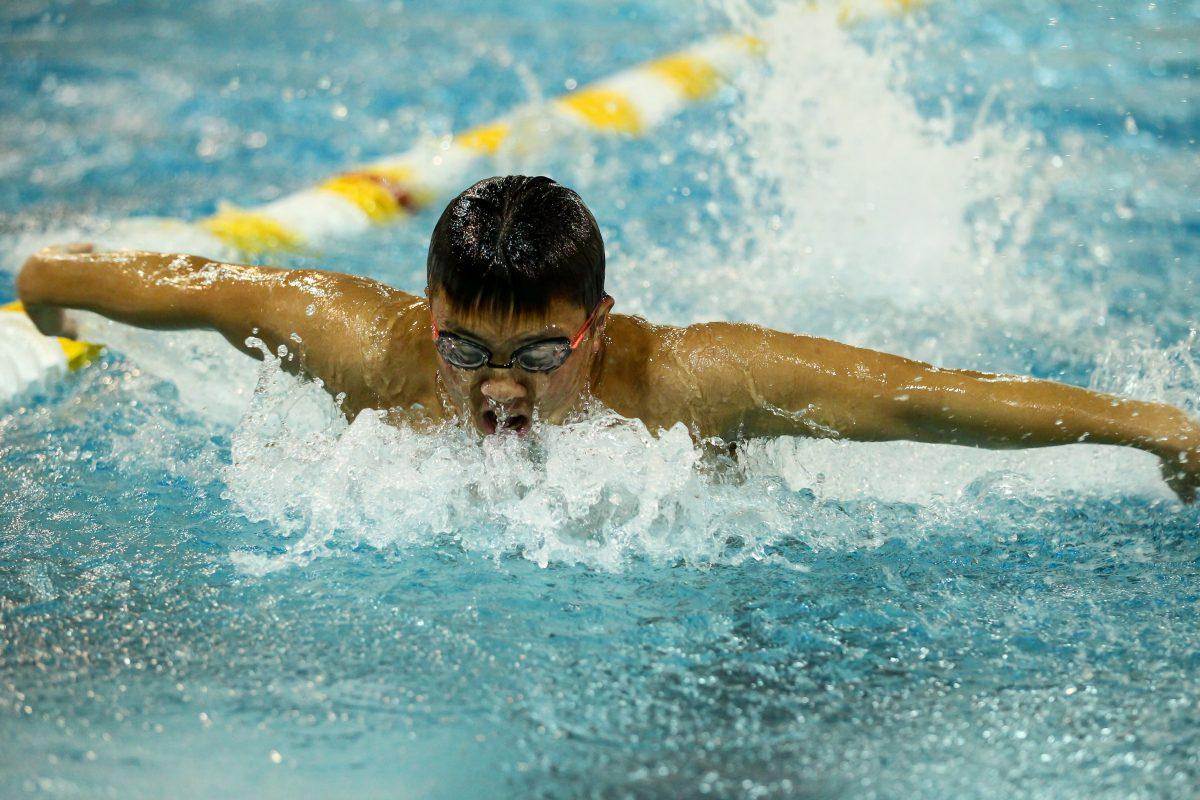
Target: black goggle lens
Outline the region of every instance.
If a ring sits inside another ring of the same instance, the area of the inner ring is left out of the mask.
[[[524,370],[532,372],[545,372],[550,371],[562,365],[571,352],[570,343],[566,340],[535,343],[522,348],[515,352],[512,360],[514,364]]]
[[[515,366],[530,372],[548,372],[562,365],[571,353],[570,342],[564,338],[532,343],[515,351],[509,364],[492,366],[507,367]],[[436,341],[437,350],[448,363],[458,368],[470,370],[478,369],[488,364],[492,354],[481,346],[464,339],[445,333],[439,335]]]
[[[490,356],[488,351],[468,341],[443,334],[436,341],[436,347],[445,360],[453,366],[465,369],[478,369],[486,364]]]

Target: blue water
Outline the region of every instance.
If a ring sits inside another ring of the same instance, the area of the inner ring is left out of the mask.
[[[389,430],[366,417],[347,428],[316,393],[194,334],[146,334],[89,322],[111,347],[100,363],[0,408],[0,796],[109,797],[511,797],[1192,798],[1200,781],[1200,515],[1174,502],[1144,454],[1090,446],[1005,454],[923,446],[783,442],[752,447],[739,465],[705,460],[678,430],[656,438],[634,425],[581,424],[523,445]],[[45,239],[106,237],[129,215],[201,216],[224,198],[248,205],[306,185],[344,166],[484,121],[514,106],[737,25],[759,30],[771,47],[766,65],[644,140],[574,141],[552,153],[504,157],[496,171],[546,172],[579,190],[603,224],[617,309],[674,322],[745,318],[963,367],[1022,372],[1200,409],[1195,328],[1200,320],[1200,3],[967,2],[936,4],[911,21],[872,23],[845,35],[805,12],[731,2],[536,3],[502,8],[483,2],[4,4],[0,12],[0,302],[12,298],[11,270]],[[284,264],[321,264],[419,290],[433,212]]]

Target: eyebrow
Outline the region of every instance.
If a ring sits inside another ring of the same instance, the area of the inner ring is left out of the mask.
[[[565,338],[569,335],[565,333],[555,324],[551,323],[539,331],[523,335],[515,341],[512,349],[516,349],[528,343],[551,338]],[[485,339],[448,319],[442,329],[446,332],[475,342],[487,346],[490,350],[490,345]]]

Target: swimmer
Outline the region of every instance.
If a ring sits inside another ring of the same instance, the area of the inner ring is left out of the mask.
[[[597,402],[656,431],[683,422],[697,439],[735,443],[746,438],[797,435],[868,441],[905,440],[996,448],[1024,448],[1085,442],[1141,448],[1160,457],[1163,477],[1183,501],[1191,502],[1200,483],[1200,426],[1173,406],[1124,399],[1046,380],[949,369],[827,340],[745,324],[710,322],[675,328],[612,312],[614,300],[604,292],[605,250],[596,220],[576,193],[544,177],[507,176],[481,180],[451,201],[436,224],[428,251],[426,297],[416,297],[370,279],[314,269],[291,270],[215,262],[201,257],[133,251],[93,252],[89,244],[45,249],[27,259],[16,281],[21,301],[44,335],[70,335],[66,309],[84,309],[130,325],[156,329],[208,328],[218,331],[236,347],[258,358],[287,348],[282,367],[319,380],[351,419],[365,409],[380,409],[415,424],[467,419],[480,434],[527,433],[535,423],[558,424]]]

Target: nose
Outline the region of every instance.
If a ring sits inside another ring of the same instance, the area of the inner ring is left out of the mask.
[[[480,391],[485,398],[497,404],[506,405],[516,402],[526,397],[528,393],[526,387],[508,375],[487,378],[480,386]]]

